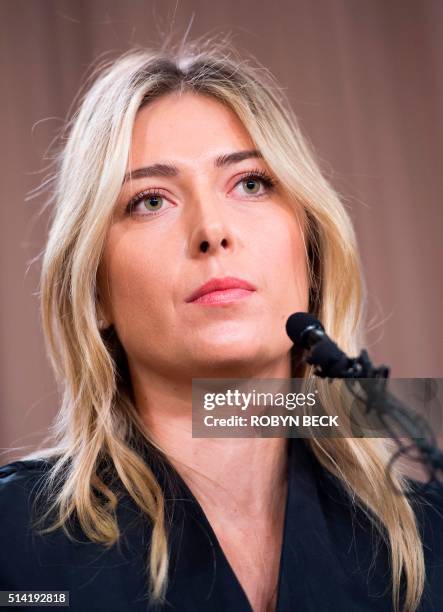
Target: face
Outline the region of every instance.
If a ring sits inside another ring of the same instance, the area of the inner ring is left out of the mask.
[[[289,357],[291,343],[285,331],[286,319],[291,313],[308,308],[307,270],[300,225],[277,184],[272,184],[266,162],[261,157],[225,158],[229,154],[255,150],[246,130],[234,113],[213,98],[192,93],[162,96],[138,112],[133,129],[127,180],[123,184],[106,242],[98,276],[100,307],[107,325],[113,324],[127,355],[130,371],[153,372],[172,378],[239,376],[246,366],[259,368]],[[248,284],[210,293],[198,300],[188,300],[207,280],[234,277]],[[177,169],[153,172],[134,171],[158,164],[169,164]]]

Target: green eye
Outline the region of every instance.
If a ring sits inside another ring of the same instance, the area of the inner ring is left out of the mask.
[[[256,194],[259,191],[260,187],[260,182],[253,178],[246,178],[248,179],[243,179],[242,183],[246,186],[246,191],[252,194]]]
[[[151,195],[143,199],[143,203],[145,208],[149,211],[153,211],[158,210],[162,207],[163,201],[163,199],[161,195]]]
[[[262,170],[253,170],[244,175],[238,182],[237,186],[241,184],[243,185],[244,192],[248,195],[256,196],[258,197],[264,195],[273,191],[277,183],[277,181]],[[263,187],[263,191],[259,191],[261,187]]]
[[[126,213],[129,215],[151,217],[153,217],[167,209],[168,198],[158,191],[154,190],[146,190],[133,197],[129,202],[126,208]]]

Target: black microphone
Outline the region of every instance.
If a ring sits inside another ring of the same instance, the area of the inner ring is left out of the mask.
[[[298,312],[289,316],[286,323],[286,332],[294,344],[303,348],[307,353],[304,360],[309,364],[317,366],[313,373],[322,378],[340,378],[345,379],[346,386],[356,399],[366,404],[366,414],[371,408],[375,409],[384,428],[395,441],[399,449],[392,457],[388,467],[388,473],[395,459],[409,451],[410,447],[403,444],[398,433],[398,429],[411,440],[412,446],[418,449],[421,461],[429,469],[430,479],[425,487],[435,479],[438,471],[443,472],[443,453],[438,447],[432,430],[424,418],[411,411],[387,390],[387,380],[389,376],[389,367],[384,365],[375,368],[364,348],[356,358],[349,358],[327,335],[322,325],[311,313]],[[363,397],[356,393],[356,388],[363,392]]]
[[[304,349],[309,349],[325,335],[325,330],[321,324],[312,314],[300,312],[298,312],[291,315],[286,322],[286,331],[291,340],[296,344],[301,345]]]
[[[306,361],[309,364],[318,366],[315,373],[321,377],[343,377],[344,373],[349,371],[353,361],[328,337],[322,325],[312,314],[301,312],[291,314],[286,323],[286,332],[295,345],[298,345],[309,351]]]

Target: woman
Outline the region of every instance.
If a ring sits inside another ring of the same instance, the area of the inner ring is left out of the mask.
[[[169,51],[134,50],[104,67],[86,93],[69,127],[55,179],[54,215],[42,267],[42,314],[50,356],[63,390],[63,401],[54,429],[52,446],[2,468],[0,486],[3,543],[0,559],[0,585],[3,590],[69,591],[73,610],[255,610],[394,610],[438,609],[443,602],[442,573],[437,567],[442,548],[440,530],[441,489],[432,486],[426,498],[397,496],[384,475],[389,452],[383,439],[192,438],[192,378],[312,378],[313,374],[287,336],[284,321],[295,311],[313,312],[343,349],[353,355],[359,346],[363,299],[359,263],[353,228],[344,207],[318,167],[279,88],[266,70],[243,61],[222,45],[196,43]],[[393,482],[407,493],[415,484],[397,472]]]

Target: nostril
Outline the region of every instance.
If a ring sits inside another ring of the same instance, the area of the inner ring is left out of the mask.
[[[207,252],[210,246],[208,241],[202,241],[200,244],[200,248],[201,252]],[[223,238],[220,243],[223,248],[226,248],[228,244],[227,239],[225,238]]]

